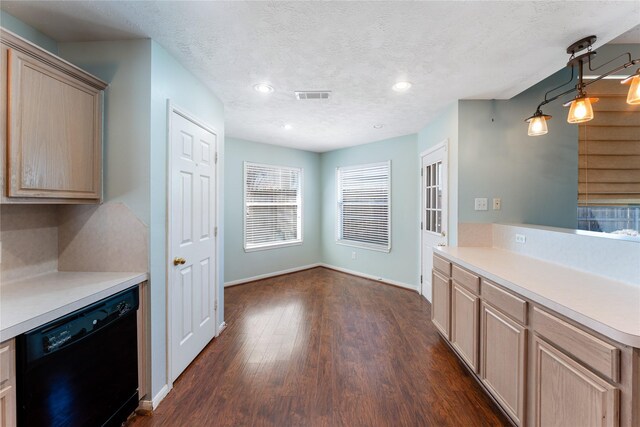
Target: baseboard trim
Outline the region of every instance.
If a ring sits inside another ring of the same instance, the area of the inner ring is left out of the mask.
[[[411,285],[406,283],[393,280],[356,271],[339,267],[330,264],[322,263],[319,265],[325,268],[368,279],[388,285],[410,290],[415,292],[419,292],[417,286]]]
[[[220,336],[222,332],[226,329],[227,325],[227,323],[225,322],[223,322],[219,325],[218,330],[218,335],[217,333],[216,337]]]
[[[223,283],[225,288],[238,285],[244,284],[255,281],[273,277],[292,273],[317,267],[324,265],[320,263],[316,263],[298,267],[292,268],[264,274],[242,279],[227,282]]]
[[[140,400],[139,403],[138,407],[136,410],[136,412],[140,411],[144,413],[152,412],[153,410],[153,404],[151,400]]]
[[[167,395],[169,393],[170,389],[168,384],[165,384],[160,390],[153,398],[151,402],[151,410],[155,410],[161,402]]]

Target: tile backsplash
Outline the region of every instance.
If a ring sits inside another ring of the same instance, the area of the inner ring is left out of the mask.
[[[141,272],[148,271],[148,227],[136,217],[128,207],[121,203],[105,203],[100,205],[0,205],[0,239],[1,245],[0,268],[0,284],[10,281],[57,271],[86,271]]]
[[[0,282],[10,281],[16,279],[56,271],[58,267],[58,206],[52,205],[20,205],[2,204],[0,208],[0,239],[2,243],[0,269]]]
[[[491,247],[502,249],[613,279],[640,286],[640,240],[583,231],[533,225],[511,224],[461,223],[458,227],[458,247]],[[516,242],[516,235],[524,236],[525,242]]]
[[[127,206],[121,203],[106,203],[101,205],[68,205],[60,208],[60,219],[58,233],[59,241],[59,256],[58,267],[60,271],[91,271],[140,272],[148,270],[148,230],[146,225],[139,220]]]
[[[493,247],[499,248],[544,260],[635,285],[640,286],[640,242],[621,238],[602,236],[593,233],[539,226],[493,224]],[[516,243],[516,233],[525,236],[525,243]]]

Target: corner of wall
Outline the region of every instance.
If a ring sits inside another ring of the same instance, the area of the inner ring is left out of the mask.
[[[0,25],[4,28],[33,43],[54,54],[58,54],[58,45],[56,41],[38,30],[30,26],[7,12],[0,10]]]

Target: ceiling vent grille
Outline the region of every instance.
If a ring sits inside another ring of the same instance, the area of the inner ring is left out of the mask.
[[[330,97],[331,91],[325,91],[295,91],[295,95],[297,100],[325,100]]]

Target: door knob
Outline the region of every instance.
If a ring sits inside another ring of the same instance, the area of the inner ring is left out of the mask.
[[[173,261],[174,266],[180,265],[184,265],[186,263],[186,259],[179,257],[175,257]]]

